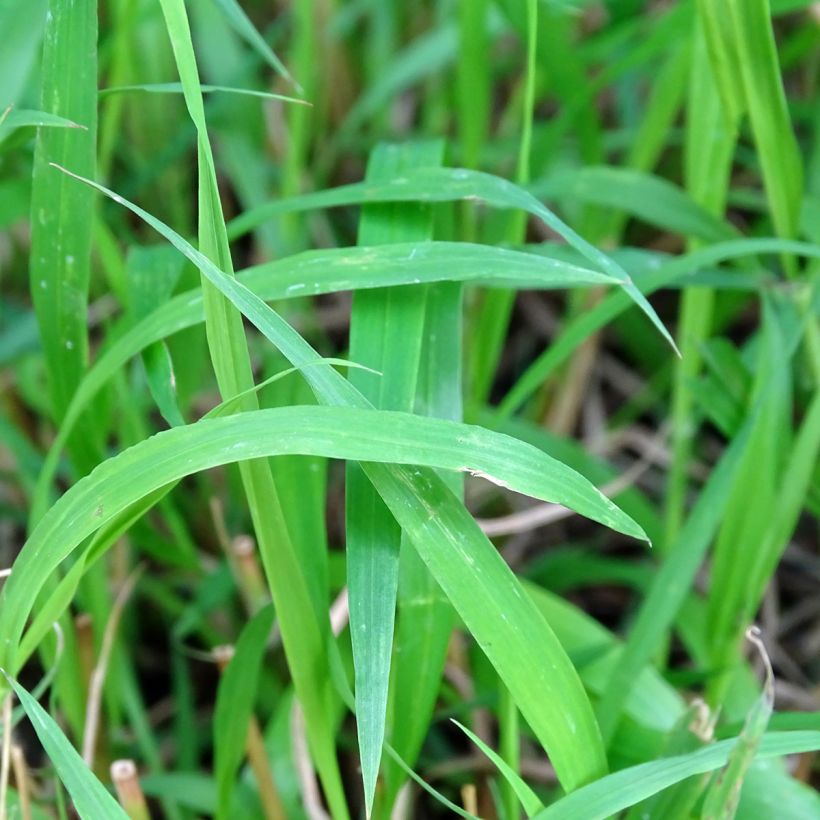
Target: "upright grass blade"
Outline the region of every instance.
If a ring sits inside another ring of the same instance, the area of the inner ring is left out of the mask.
[[[475,316],[475,325],[478,329],[467,345],[467,386],[470,405],[486,404],[495,377],[498,363],[506,336],[515,299],[514,290],[485,293]],[[523,186],[529,182],[532,145],[532,123],[535,103],[538,37],[538,3],[534,0],[526,0],[525,46],[523,68],[523,91],[520,102],[521,135],[516,166],[516,183]],[[506,240],[517,245],[525,239],[527,221],[525,214],[518,212],[511,215],[506,232]],[[512,808],[515,796],[507,789],[508,808]]]
[[[326,670],[326,643],[329,631],[326,611],[316,611],[311,600],[309,586],[292,544],[269,465],[264,461],[240,464],[240,471],[265,570],[272,593],[296,690],[304,712],[311,749],[331,809],[335,817],[345,818],[348,814],[335,753],[332,725],[328,711],[332,695]],[[174,52],[188,110],[197,131],[199,186],[199,240],[203,256],[217,261],[217,268],[231,275],[232,267],[213,158],[208,136],[199,79],[186,12],[182,0],[162,0],[163,12]],[[206,278],[202,282],[208,340],[217,381],[224,400],[253,387],[253,380],[241,315]],[[255,409],[258,405],[255,393],[247,393],[241,404],[242,410]]]
[[[356,717],[367,815],[371,814],[384,737],[398,581],[401,530],[358,464],[349,464],[346,479],[346,539],[351,638],[356,679]],[[385,409],[412,411],[415,401],[425,320],[427,294],[425,288],[410,287],[355,292],[351,317],[350,356],[383,375],[351,372],[350,380],[374,406]],[[369,245],[432,239],[432,214],[429,206],[412,204],[383,204],[364,207],[359,228],[359,244]],[[442,143],[424,143],[401,146],[379,145],[371,155],[367,173],[368,182],[391,177],[413,169],[442,163]]]
[[[700,13],[693,22],[694,56],[691,64],[688,93],[688,113],[685,147],[685,176],[686,186],[693,200],[718,221],[725,211],[732,160],[737,137],[737,120],[735,112],[720,106],[721,99],[718,90],[722,85],[714,79],[720,65],[708,62],[705,53],[712,25],[723,25],[719,20],[712,20],[714,9],[700,4]],[[698,426],[693,410],[692,384],[701,370],[701,347],[711,332],[714,294],[711,288],[689,287],[682,293],[677,342],[683,354],[675,369],[672,399],[672,463],[667,477],[664,549],[676,541],[683,518],[688,486],[687,476]],[[697,240],[711,237],[690,237],[689,248],[697,248]]]
[[[621,712],[637,679],[637,674],[652,657],[668,634],[723,517],[741,460],[744,455],[749,435],[748,429],[736,435],[701,494],[677,540],[671,545],[641,605],[622,653],[612,672],[608,686],[597,707],[602,734],[607,742],[612,740]]]
[[[260,669],[273,622],[274,613],[272,606],[267,606],[255,615],[244,629],[236,645],[235,653],[227,665],[220,682],[214,716],[214,764],[217,793],[216,817],[221,818],[230,817],[231,798],[237,771],[244,756],[249,725],[257,689]]]
[[[714,707],[722,704],[727,694],[729,683],[739,664],[740,644],[751,614],[747,609],[749,574],[745,565],[748,555],[756,556],[776,504],[775,499],[783,463],[783,453],[789,442],[783,437],[791,431],[786,421],[791,412],[791,387],[788,369],[782,365],[789,360],[785,350],[782,327],[769,298],[764,300],[763,329],[757,351],[756,378],[749,406],[757,406],[758,417],[729,500],[714,549],[708,607],[710,651],[710,660],[718,674],[710,681],[709,694]]]
[[[423,559],[507,685],[521,711],[548,752],[563,784],[569,789],[598,776],[607,767],[600,735],[589,703],[575,671],[535,606],[521,594],[520,584],[470,516],[434,472],[364,463],[364,468]],[[107,192],[150,224],[188,258],[282,351],[294,366],[302,366],[317,359],[317,353],[268,306],[161,222],[121,197]],[[326,368],[305,368],[307,378],[322,402],[362,406],[367,402],[346,379]],[[98,190],[107,190],[92,182]]]
[[[128,816],[118,803],[95,777],[69,742],[56,722],[22,686],[9,677],[8,682],[24,708],[48,757],[69,793],[75,808],[82,818],[90,820],[128,820]]]
[[[389,706],[391,744],[403,760],[412,766],[416,762],[431,721],[439,692],[450,638],[455,619],[454,609],[415,550],[405,541],[401,551],[398,599],[398,620],[393,661],[394,670],[392,700]],[[426,312],[415,408],[417,413],[458,421],[462,419],[463,398],[462,393],[463,302],[462,287],[458,282],[426,285]],[[391,758],[385,762],[384,813],[392,810],[399,789],[406,780],[406,772]],[[443,480],[458,498],[463,497],[463,476],[453,473],[441,475]]]
[[[803,192],[803,174],[801,154],[790,119],[777,53],[771,17],[769,0],[723,0],[724,12],[729,11],[745,101],[754,137],[773,222],[778,235],[784,238],[795,238],[798,230],[800,204]],[[786,271],[794,274],[794,269],[790,264]]]
[[[35,150],[31,205],[31,294],[38,320],[46,363],[52,411],[56,421],[61,421],[86,367],[88,354],[87,312],[94,202],[93,192],[79,189],[64,177],[54,176],[49,162],[63,163],[88,176],[94,176],[97,115],[97,5],[95,0],[84,0],[69,4],[56,0],[50,0],[43,49],[41,109],[47,114],[56,115],[83,127],[79,128],[43,128],[39,130]],[[73,448],[77,467],[82,470],[90,468],[92,459],[88,445],[77,437]]]
[[[713,781],[706,792],[701,817],[705,820],[732,820],[737,810],[744,778],[756,754],[769,722],[774,706],[774,677],[771,665],[761,640],[759,630],[755,627],[747,631],[747,637],[756,644],[764,659],[766,674],[762,693],[749,712],[742,732],[728,759],[726,767]]]

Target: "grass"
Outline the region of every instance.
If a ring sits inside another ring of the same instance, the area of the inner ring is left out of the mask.
[[[0,817],[261,817],[702,818],[814,817],[820,813],[815,758],[820,742],[813,635],[820,497],[820,176],[816,76],[820,50],[815,4],[798,0],[635,2],[291,3],[162,0],[36,1],[22,13],[0,1],[0,19],[12,37],[0,60],[0,367],[0,563],[9,569],[0,596],[1,698]]]

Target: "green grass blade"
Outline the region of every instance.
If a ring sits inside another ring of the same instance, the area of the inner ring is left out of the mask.
[[[401,530],[358,464],[349,464],[346,472],[346,544],[351,636],[356,680],[356,717],[367,815],[372,809],[384,738],[398,582]],[[375,407],[412,412],[415,400],[425,318],[427,292],[423,288],[407,287],[400,289],[357,291],[354,298],[351,316],[350,355],[382,373],[378,378],[364,372],[350,374],[350,380]],[[393,241],[420,241],[432,239],[432,215],[429,206],[410,204],[383,204],[364,207],[357,236],[362,245],[376,245]],[[410,144],[403,146],[379,145],[371,155],[366,176],[370,181],[389,178],[406,170],[442,162],[442,143]]]
[[[719,742],[687,755],[662,759],[625,769],[605,777],[561,799],[536,816],[533,820],[602,820],[688,777],[714,770],[724,765],[738,742],[737,738]],[[820,731],[772,732],[763,736],[758,753],[761,758],[776,757],[820,748]]]
[[[411,545],[405,544],[401,554],[398,617],[393,664],[395,673],[391,711],[392,719],[390,741],[403,759],[412,765],[416,762],[431,721],[439,692],[450,638],[455,619],[453,608],[429,571]],[[457,283],[428,286],[427,309],[416,412],[455,421],[462,420],[462,289]],[[392,806],[399,789],[405,781],[405,774],[390,758],[385,765],[385,805]],[[442,479],[460,499],[463,495],[463,477],[458,474],[443,474]]]
[[[214,741],[214,773],[217,790],[216,818],[228,818],[235,779],[240,764],[245,755],[246,741],[258,683],[260,670],[275,616],[271,605],[260,610],[245,626],[235,648],[235,653],[227,665],[219,685],[213,723]]]
[[[56,722],[22,686],[11,678],[6,678],[25,710],[48,757],[66,788],[79,815],[86,820],[128,820],[128,816],[117,802],[95,777],[69,742]]]
[[[299,85],[291,76],[286,67],[273,51],[255,27],[237,0],[214,0],[223,13],[226,19],[236,32],[245,39],[248,43],[274,70],[300,91]]]
[[[304,711],[311,750],[331,811],[341,819],[348,816],[334,744],[332,722],[328,713],[332,697],[326,665],[329,628],[326,610],[317,611],[313,605],[309,584],[293,543],[269,465],[264,460],[240,464],[239,468],[264,568],[274,601],[290,668],[299,700]],[[217,181],[216,171],[208,135],[198,71],[185,7],[182,0],[161,0],[162,9],[174,53],[188,111],[197,131],[198,179],[198,229],[201,258],[216,261],[222,276],[230,276],[233,270]],[[205,277],[202,284],[209,348],[222,398],[227,399],[252,387],[253,378],[242,318],[235,306]],[[257,395],[251,391],[242,401],[242,408],[252,410],[258,407]]]
[[[528,192],[506,180],[482,172],[448,168],[444,169],[423,169],[387,182],[373,185],[362,183],[302,197],[299,204],[294,200],[284,204],[270,203],[248,212],[231,224],[230,237],[236,238],[276,214],[309,206],[316,207],[352,202],[352,192],[363,201],[451,201],[473,198],[498,208],[522,210],[541,220],[544,225],[561,236],[586,259],[620,282],[624,289],[670,343],[671,337],[645,298],[635,287],[629,275],[608,256],[585,240]]]
[[[306,100],[265,91],[217,85],[202,84],[199,89],[204,93],[223,93],[255,97],[303,105],[311,105]],[[182,83],[174,82],[166,83],[138,84],[103,88],[98,92],[101,97],[117,94],[132,92],[138,92],[158,94],[175,94],[184,93]]]
[[[116,519],[134,503],[186,475],[221,464],[288,453],[422,466],[482,476],[497,485],[544,500],[575,507],[610,521],[640,537],[641,529],[619,512],[613,517],[614,505],[585,480],[535,448],[505,435],[445,420],[404,413],[354,407],[297,406],[247,412],[233,416],[200,420],[195,424],[169,429],[132,447],[97,467],[89,477],[76,484],[49,510],[33,533],[5,588],[1,623],[15,646],[41,583],[82,540]],[[398,470],[399,474],[417,475],[417,471]]]
[[[689,78],[687,127],[685,133],[684,169],[686,186],[693,200],[716,218],[725,213],[734,151],[737,140],[736,120],[727,121],[726,110],[721,108],[719,94],[715,80],[715,63],[710,64],[706,54],[708,34],[702,32],[708,23],[700,16],[695,19],[693,28],[694,54]],[[692,384],[699,374],[701,366],[701,347],[712,331],[714,292],[711,288],[692,287],[685,290],[681,298],[677,336],[682,356],[675,369],[672,399],[672,463],[667,477],[664,549],[674,541],[681,525],[688,488],[688,471],[698,427],[693,411]],[[690,240],[690,249],[697,246]]]
[[[598,706],[599,721],[604,738],[610,741],[616,728],[622,708],[635,684],[637,674],[653,656],[668,633],[721,522],[748,439],[748,430],[736,436],[709,479],[678,538],[671,546],[640,608],[620,658],[612,672],[610,682]]]
[[[464,732],[481,750],[493,763],[505,779],[511,786],[529,818],[544,808],[540,799],[515,771],[511,768],[507,764],[497,753],[466,727],[457,721],[453,720],[456,726]]]
[[[18,128],[25,127],[70,128],[75,129],[85,129],[86,127],[53,113],[24,109],[11,109],[0,113],[0,142],[12,131]]]
[[[803,172],[801,154],[792,126],[781,75],[768,0],[727,0],[725,4],[728,8],[734,30],[734,40],[747,106],[775,231],[784,238],[794,238],[798,232],[800,204],[803,192]]]
[[[606,766],[599,732],[577,674],[534,605],[524,599],[517,580],[472,519],[434,473],[365,464],[365,469],[401,525],[410,531],[414,545],[507,684],[520,709],[549,753],[564,785],[569,789],[598,775]],[[161,222],[118,195],[109,194],[149,223],[190,260],[283,352],[295,367],[316,359],[316,352],[268,306],[234,279],[225,275],[206,257]],[[304,370],[315,392],[327,403],[362,405],[365,400],[344,378],[326,368]],[[481,579],[482,595],[476,596],[476,587],[469,575],[476,573]],[[442,513],[436,521],[428,520],[430,508]],[[446,551],[432,544],[447,544]]]
[[[52,410],[55,419],[61,420],[87,365],[88,349],[86,318],[90,270],[94,199],[93,192],[79,190],[64,178],[55,177],[49,162],[65,163],[86,176],[94,176],[97,112],[97,2],[86,0],[69,5],[50,1],[43,50],[41,108],[46,112],[75,122],[83,128],[43,128],[38,133],[35,150],[31,203],[32,244],[30,270],[32,299],[37,315],[46,362]]]
[[[548,349],[535,360],[520,378],[498,406],[502,416],[510,416],[539,389],[548,375],[564,362],[584,339],[632,306],[630,300],[620,293],[612,293],[591,310],[572,320]],[[717,244],[668,261],[641,283],[644,291],[648,295],[691,272],[718,261],[769,252],[796,253],[816,259],[818,247],[807,243],[794,244],[787,240],[757,239],[744,239]]]
[[[557,260],[545,259],[536,255],[464,243],[431,242],[427,243],[400,243],[382,247],[311,251],[255,267],[238,277],[264,300],[288,299],[306,295],[396,285],[463,280],[492,285],[549,288],[616,283],[607,276]],[[38,479],[38,487],[33,500],[33,516],[41,514],[46,505],[59,454],[74,426],[93,397],[124,362],[151,344],[204,320],[203,295],[189,291],[173,298],[139,324],[123,334],[96,362],[78,389]]]
[[[736,237],[737,231],[700,205],[674,184],[662,178],[643,171],[607,166],[587,166],[579,169],[557,172],[531,185],[528,189],[539,198],[566,198],[571,201],[578,200],[621,210],[649,224],[686,237],[697,237],[710,242],[726,241]]]

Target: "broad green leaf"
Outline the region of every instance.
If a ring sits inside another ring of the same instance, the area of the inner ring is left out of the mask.
[[[20,701],[49,759],[69,793],[76,810],[84,820],[128,820],[128,816],[116,801],[88,768],[55,721],[23,687],[13,679],[7,677],[9,684]]]

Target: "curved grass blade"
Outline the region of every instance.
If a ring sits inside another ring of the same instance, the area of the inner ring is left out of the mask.
[[[573,270],[553,260],[540,268],[534,268],[536,254],[524,254],[467,243],[434,243],[412,244],[401,250],[393,246],[308,252],[252,268],[238,275],[239,280],[262,299],[274,300],[367,287],[453,280],[503,286],[515,283],[525,288],[560,287],[571,281],[576,285],[605,276],[582,268]],[[136,326],[127,331],[102,354],[80,384],[38,478],[32,504],[32,520],[36,521],[45,509],[60,454],[74,425],[98,391],[126,361],[154,342],[204,321],[202,294],[192,291],[176,296]],[[581,341],[632,306],[630,300],[620,293],[614,293],[572,322],[553,345],[533,363],[500,405],[499,414],[508,418],[540,385],[543,379],[564,361]],[[725,260],[768,253],[788,253],[809,258],[820,258],[820,248],[814,244],[766,238],[725,242],[667,261],[641,284],[647,293],[669,286],[700,269]],[[437,248],[447,245],[450,256],[439,257]],[[383,257],[384,267],[376,261]]]
[[[533,288],[549,288],[615,283],[609,276],[557,260],[550,260],[534,254],[465,243],[431,242],[307,252],[253,268],[239,275],[240,280],[264,300],[285,299],[344,290],[445,281],[479,281],[487,285],[522,286]],[[204,320],[203,298],[200,292],[192,291],[173,298],[137,325],[123,333],[97,361],[78,389],[40,474],[32,505],[32,520],[36,521],[45,510],[59,455],[72,429],[95,394],[122,364],[152,343]]]
[[[232,222],[229,228],[229,236],[236,238],[274,215],[308,207],[327,207],[339,204],[349,204],[355,195],[360,202],[387,201],[405,201],[438,202],[464,200],[477,200],[497,208],[522,210],[541,220],[544,225],[562,237],[585,258],[618,281],[631,298],[675,349],[673,340],[653,309],[625,271],[608,256],[585,240],[526,190],[503,179],[486,173],[464,169],[440,168],[424,168],[384,183],[360,183],[289,200],[283,203],[272,202],[248,212]]]
[[[540,799],[515,771],[491,748],[465,726],[453,719],[452,722],[470,738],[493,763],[514,790],[517,797],[529,818],[544,808]]]
[[[9,108],[0,115],[0,140],[4,139],[6,135],[16,128],[27,127],[49,127],[87,130],[86,126],[81,125],[71,120],[50,112],[24,109]]]
[[[633,305],[624,294],[614,293],[609,295],[591,310],[582,314],[569,323],[552,345],[532,363],[499,405],[499,414],[508,418],[527,401],[540,387],[547,376],[563,363],[586,338]],[[693,271],[728,259],[767,253],[790,253],[811,258],[820,258],[820,248],[816,245],[786,240],[748,238],[722,243],[698,250],[669,261],[642,282],[644,293],[650,294]]]
[[[532,729],[549,752],[564,787],[570,789],[598,775],[607,768],[600,735],[578,676],[535,606],[522,593],[518,581],[467,512],[434,472],[364,463],[365,470],[422,557],[505,682]],[[317,354],[310,345],[257,296],[223,272],[176,233],[143,210],[97,184],[86,181],[138,214],[197,266],[295,366],[315,360]],[[304,370],[309,382],[322,403],[364,407],[367,401],[343,377],[328,368]]]
[[[128,820],[128,815],[88,768],[55,721],[22,686],[6,674],[8,682],[20,701],[48,757],[66,788],[79,815],[86,820]]]
[[[303,105],[311,106],[310,102],[306,100],[270,92],[241,88],[217,85],[200,84],[200,90],[204,93],[225,93],[256,97]],[[140,84],[102,88],[98,92],[101,97],[116,94],[131,92],[156,93],[163,94],[175,94],[184,93],[183,84],[178,82],[170,82],[166,83]]]
[[[686,755],[662,759],[628,768],[607,776],[559,800],[535,816],[534,820],[602,820],[688,777],[712,771],[725,765],[737,743],[738,737],[713,744]],[[763,759],[817,750],[820,746],[820,732],[809,731],[769,732],[762,737],[757,756]]]
[[[280,75],[301,92],[301,88],[282,62],[273,51],[258,31],[240,5],[236,0],[213,0],[223,13],[226,19],[238,34]]]
[[[736,230],[701,206],[676,185],[658,176],[638,170],[608,166],[587,166],[576,170],[562,171],[530,185],[527,189],[540,198],[564,197],[622,210],[647,223],[687,237],[697,237],[709,242],[727,241],[738,236]]]
[[[222,464],[283,454],[316,455],[353,460],[417,465],[477,475],[503,487],[543,500],[563,503],[639,538],[643,531],[583,478],[532,446],[502,434],[451,421],[398,412],[355,407],[299,406],[254,411],[221,418],[204,419],[191,425],[165,430],[106,461],[64,494],[41,520],[17,562],[5,587],[0,624],[14,642],[18,640],[37,591],[37,585],[23,580],[29,571],[45,579],[64,557],[87,537],[116,518],[134,502],[184,476]]]

